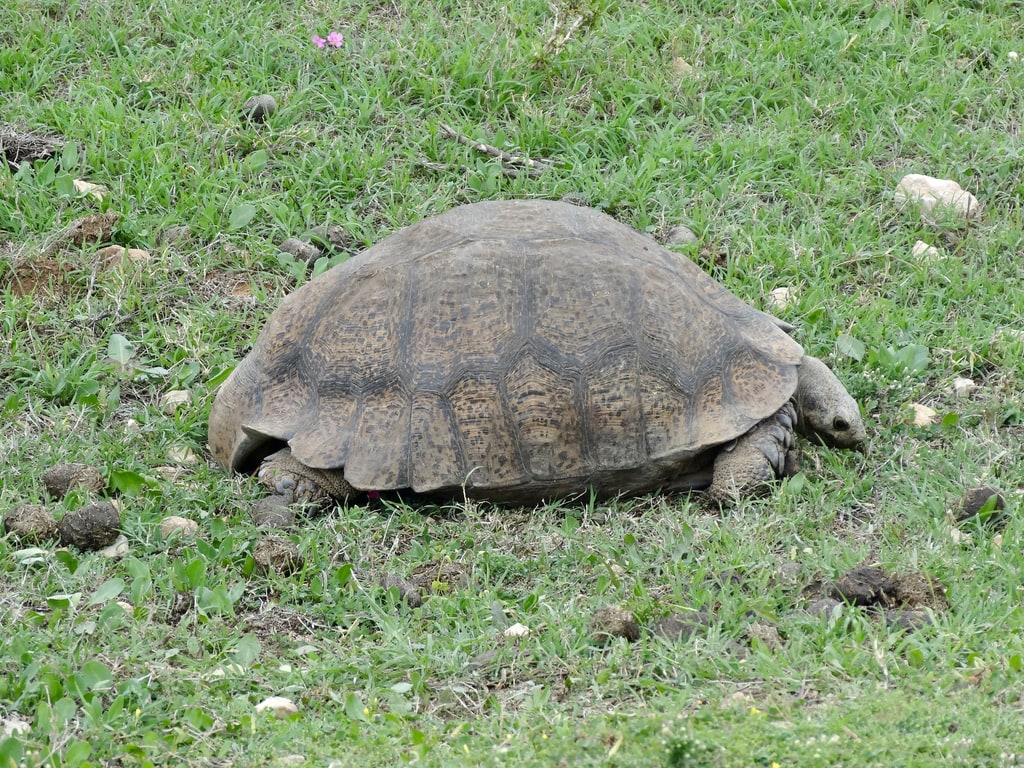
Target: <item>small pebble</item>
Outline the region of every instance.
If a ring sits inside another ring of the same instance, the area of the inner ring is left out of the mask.
[[[939,255],[938,249],[921,240],[917,240],[914,244],[911,250],[912,256],[919,259],[928,259],[933,258]]]
[[[992,510],[983,520],[979,519],[980,523],[1000,527],[1006,523],[1006,517],[1004,511],[1006,507],[1005,499],[999,490],[990,486],[970,489],[966,492],[961,502],[960,509],[956,518],[958,522],[963,522],[977,518],[990,499],[994,498]]]
[[[273,96],[266,94],[257,95],[252,97],[246,101],[242,109],[242,116],[243,120],[248,120],[254,123],[263,123],[277,110],[277,103]]]
[[[261,499],[254,505],[250,513],[251,520],[257,525],[272,528],[288,528],[294,526],[296,522],[295,514],[288,504],[288,498],[282,495],[275,494]]]
[[[687,227],[682,225],[676,225],[669,230],[665,237],[665,245],[669,247],[678,246],[688,246],[698,244],[698,239],[695,233]]]
[[[290,254],[298,260],[311,265],[323,255],[322,251],[315,246],[295,238],[288,238],[279,245],[279,251]]]
[[[386,574],[380,581],[381,586],[386,590],[394,588],[397,592],[399,597],[410,607],[415,608],[422,606],[422,597],[420,592],[416,585],[404,579],[400,576],[396,574]]]
[[[168,516],[163,519],[160,525],[161,535],[165,538],[175,535],[184,538],[190,538],[195,536],[198,531],[198,524],[196,521],[178,516]]]
[[[955,395],[959,397],[965,397],[969,395],[978,388],[974,381],[968,378],[962,377],[958,377],[953,380],[952,388]]]
[[[191,401],[191,394],[189,390],[170,390],[162,395],[160,402],[162,410],[168,414],[174,414],[180,405],[187,404]]]
[[[279,718],[286,718],[299,714],[299,707],[291,700],[287,698],[278,696],[272,696],[265,699],[254,707],[258,713],[269,712]]]

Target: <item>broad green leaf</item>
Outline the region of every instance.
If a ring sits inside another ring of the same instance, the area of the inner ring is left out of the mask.
[[[113,470],[110,474],[110,486],[117,492],[127,496],[136,496],[141,494],[145,489],[148,483],[143,476],[135,472],[127,470]]]
[[[77,191],[74,184],[74,180],[70,175],[65,173],[57,176],[55,180],[55,188],[58,195],[64,197],[73,197],[77,195]]]
[[[106,581],[97,588],[88,601],[89,606],[96,605],[111,601],[119,596],[125,588],[125,583],[123,579],[116,577]]]
[[[68,174],[72,173],[77,169],[79,160],[77,143],[73,141],[69,141],[62,149],[60,164],[63,171]]]
[[[269,154],[266,150],[260,149],[250,154],[245,161],[245,165],[250,173],[257,174],[265,168],[269,159]]]
[[[262,649],[259,640],[253,635],[247,634],[240,638],[235,647],[234,653],[230,657],[231,662],[244,667],[249,667],[258,659]]]
[[[113,685],[113,680],[111,672],[106,666],[99,662],[94,660],[90,660],[85,663],[78,674],[79,681],[90,691],[102,691],[109,690]]]
[[[362,722],[367,721],[368,717],[364,703],[358,695],[354,693],[349,693],[345,700],[345,714],[352,720]]]
[[[206,564],[206,560],[201,558],[195,558],[186,566],[185,573],[189,587],[194,589],[205,585],[207,569]]]
[[[255,216],[257,210],[254,205],[247,203],[242,203],[235,207],[232,211],[229,218],[228,227],[229,231],[237,231],[247,226]]]
[[[79,561],[76,556],[66,549],[61,549],[54,552],[54,558],[65,566],[70,574],[74,574],[77,570],[79,566]]]
[[[82,595],[81,593],[68,593],[64,594],[55,594],[47,597],[47,602],[50,607],[54,609],[66,610],[70,608],[75,608],[80,602]]]
[[[893,18],[892,12],[887,8],[883,7],[870,18],[866,25],[867,30],[872,33],[877,33],[883,31],[891,25]]]
[[[865,354],[866,350],[864,343],[854,337],[847,334],[841,334],[837,339],[836,346],[839,353],[858,361],[862,360]]]
[[[120,334],[114,333],[110,338],[108,344],[107,356],[115,362],[121,365],[125,365],[132,357],[135,351],[135,345],[130,342],[127,338]]]

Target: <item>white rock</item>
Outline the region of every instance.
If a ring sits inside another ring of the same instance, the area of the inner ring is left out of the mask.
[[[978,388],[974,381],[968,378],[962,377],[958,377],[953,380],[952,388],[956,396],[961,397],[965,397]]]
[[[1011,51],[1007,54],[1009,61],[1015,62],[1019,60],[1019,55],[1017,51]]]
[[[5,739],[14,736],[25,734],[31,731],[31,724],[16,713],[0,718],[0,738]]]
[[[672,63],[673,69],[677,74],[684,75],[691,75],[694,71],[693,66],[681,57],[675,57]]]
[[[774,310],[780,310],[784,309],[792,303],[794,296],[794,292],[792,288],[788,287],[779,287],[774,289],[769,293],[768,300],[769,307]]]
[[[980,204],[974,195],[964,189],[956,182],[952,180],[940,179],[920,174],[909,174],[900,179],[895,192],[895,201],[901,205],[911,202],[917,203],[923,213],[928,214],[938,207],[944,207],[960,214],[964,219],[974,218],[980,215]]]
[[[179,464],[188,465],[195,464],[198,460],[196,454],[190,447],[182,445],[174,445],[167,449],[166,457],[169,462]]]
[[[104,557],[110,559],[115,559],[120,558],[129,553],[129,542],[125,536],[121,533],[111,545],[99,550],[99,554]]]
[[[279,718],[285,718],[298,714],[299,710],[296,704],[286,697],[272,696],[256,705],[257,713],[270,712]]]
[[[520,623],[515,623],[505,629],[502,633],[504,637],[519,638],[527,636],[530,632],[528,627]]]
[[[198,525],[196,521],[178,516],[168,516],[163,519],[160,526],[161,533],[164,538],[168,538],[172,535],[176,534],[181,537],[188,538],[195,536],[198,531]]]
[[[929,259],[937,257],[939,253],[938,249],[931,245],[921,240],[917,240],[910,251],[913,257],[921,259]]]
[[[109,190],[104,186],[92,183],[79,179],[73,179],[73,185],[76,192],[82,195],[90,195],[96,200],[101,201],[109,194]]]
[[[174,413],[180,405],[189,403],[191,400],[191,395],[189,390],[172,390],[165,393],[161,398],[161,406],[164,411],[170,414]]]
[[[163,478],[171,480],[176,480],[186,473],[186,469],[179,465],[161,465],[152,468],[153,473]]]
[[[682,225],[676,225],[670,229],[665,237],[665,245],[670,247],[675,246],[686,246],[693,245],[698,243],[698,239],[695,233],[687,227]]]
[[[118,245],[112,245],[100,249],[95,253],[95,257],[102,262],[108,268],[114,268],[126,263],[139,263],[151,260],[151,256],[149,252],[141,249],[128,248]]]
[[[918,403],[912,403],[911,407],[913,411],[913,416],[912,423],[916,426],[921,427],[928,426],[936,422],[937,418],[937,412],[933,409],[925,405]]]

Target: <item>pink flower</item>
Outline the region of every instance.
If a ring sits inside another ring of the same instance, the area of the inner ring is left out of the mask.
[[[319,37],[320,36],[314,34],[312,37],[312,41],[319,49],[323,49],[328,41],[323,38]]]
[[[331,31],[326,39],[326,43],[336,48],[340,48],[344,41],[344,37],[342,33],[334,31]]]

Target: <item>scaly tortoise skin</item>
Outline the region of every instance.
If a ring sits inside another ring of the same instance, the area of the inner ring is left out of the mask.
[[[252,472],[272,453],[269,476],[278,492],[320,486],[343,502],[370,491],[408,491],[433,497],[456,496],[526,504],[592,490],[603,496],[656,490],[709,489],[714,499],[758,491],[792,465],[794,428],[837,447],[855,447],[866,437],[856,404],[824,364],[810,356],[768,316],[748,306],[688,260],[596,210],[543,200],[468,204],[408,227],[299,288],[272,314],[252,350],[221,387],[210,414],[209,441],[215,459],[231,471]]]

